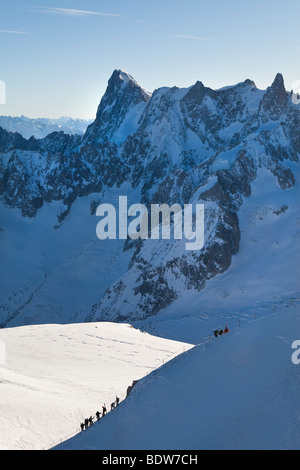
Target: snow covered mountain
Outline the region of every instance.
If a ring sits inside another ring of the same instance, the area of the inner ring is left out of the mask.
[[[102,142],[111,142],[119,144],[125,141],[128,136],[134,134],[138,127],[138,121],[150,99],[151,95],[141,88],[132,76],[121,70],[115,70],[108,83],[107,90],[99,105],[95,121],[88,128],[83,141],[95,143]]]
[[[96,320],[142,322],[150,329],[154,322],[158,333],[164,330],[165,322],[177,321],[176,335],[185,334],[185,341],[191,341],[191,323],[197,317],[203,330],[203,316],[226,306],[231,315],[239,303],[248,308],[254,304],[268,303],[296,296],[299,292],[299,202],[300,108],[285,89],[283,77],[279,73],[268,90],[259,90],[251,80],[219,90],[212,90],[199,82],[187,89],[161,88],[151,94],[142,89],[130,75],[117,69],[109,81],[107,90],[99,106],[95,122],[90,125],[83,137],[54,133],[42,139],[27,139],[0,129],[1,260],[1,293],[0,320],[3,327],[30,323]],[[205,207],[205,246],[200,252],[186,252],[184,240],[112,240],[101,242],[96,238],[96,206],[102,202],[114,204],[120,195],[126,195],[130,203],[181,204],[202,203]],[[186,328],[179,328],[183,319],[187,319]],[[237,281],[234,288],[230,282],[230,275]]]
[[[41,139],[54,132],[63,132],[72,135],[77,134],[81,135],[84,134],[88,126],[93,121],[81,119],[73,119],[69,117],[62,117],[58,119],[42,118],[33,119],[23,116],[18,117],[4,116],[0,116],[0,127],[1,127],[9,132],[17,133],[21,134],[24,138],[28,139],[33,136],[37,139]]]

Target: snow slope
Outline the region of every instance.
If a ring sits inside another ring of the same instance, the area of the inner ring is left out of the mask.
[[[191,346],[154,337],[134,329],[129,325],[121,325],[104,323],[98,324],[87,324],[30,326],[0,330],[0,341],[4,342],[6,349],[6,365],[0,367],[0,449],[21,450],[49,448],[69,436],[76,434],[83,419],[95,414],[105,402],[109,409],[117,394],[122,400],[128,386],[162,364]]]
[[[300,366],[292,363],[292,343],[300,337],[300,311],[299,307],[287,309],[277,315],[262,319],[207,344],[194,348],[144,379],[135,387],[130,397],[100,423],[58,447],[63,450],[101,449],[106,450],[141,450],[256,449],[300,449],[300,435],[299,431],[300,417]]]
[[[126,271],[131,257],[130,251],[123,252],[123,242],[118,240],[100,241],[96,235],[97,218],[89,213],[92,201],[101,201],[101,194],[92,194],[75,202],[75,209],[64,224],[58,227],[57,214],[65,209],[64,205],[57,202],[44,205],[35,219],[24,219],[16,210],[8,209],[0,205],[0,297],[1,301],[0,312],[0,325],[4,315],[10,319],[4,326],[14,327],[25,324],[80,322],[85,321],[87,314],[99,297],[116,277]],[[118,193],[107,191],[103,198],[113,203],[118,200]],[[130,200],[136,198],[123,187],[119,190],[128,194]]]
[[[133,322],[134,325],[156,335],[182,341],[198,343],[218,327],[223,327],[228,322],[230,327],[238,326],[240,320],[245,321],[271,313],[274,308],[281,308],[283,304],[290,304],[292,298],[300,298],[300,252],[299,248],[300,230],[299,208],[300,192],[300,175],[298,165],[294,163],[289,164],[296,177],[296,184],[292,189],[282,191],[273,175],[267,169],[259,169],[257,178],[251,187],[251,197],[245,198],[239,214],[241,238],[239,253],[233,257],[232,264],[226,272],[210,280],[203,291],[185,290],[177,301],[162,311],[155,317],[145,321]]]

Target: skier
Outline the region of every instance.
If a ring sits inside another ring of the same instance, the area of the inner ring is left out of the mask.
[[[103,407],[102,405],[102,409],[103,411],[102,416],[104,417],[107,411],[105,403]]]
[[[85,427],[85,424],[83,423],[81,423],[80,428],[81,426],[81,431],[84,431]]]
[[[89,425],[89,420],[87,419],[85,419],[85,429],[87,429]]]
[[[98,421],[100,420],[101,416],[100,412],[98,410],[96,413],[96,417]]]
[[[93,419],[92,415],[89,419],[89,424],[92,425],[93,425]]]
[[[113,403],[115,402],[111,403],[111,412],[115,407],[115,403]]]
[[[116,406],[118,406],[120,401],[119,397],[117,395],[116,397]]]
[[[214,336],[217,338],[219,334],[219,330],[215,330],[214,332]]]
[[[230,331],[227,326],[227,324],[224,331],[224,334],[226,334],[230,332]]]

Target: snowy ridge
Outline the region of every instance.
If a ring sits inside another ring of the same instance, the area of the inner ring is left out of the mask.
[[[295,331],[299,331],[300,326],[299,305],[270,316],[204,345],[194,348],[144,379],[135,387],[129,398],[101,422],[88,431],[62,444],[56,449],[65,450],[77,449],[122,450],[136,450],[140,449],[157,450],[167,449],[172,450],[214,449],[223,450],[259,450],[298,449],[300,445],[297,421],[299,417],[299,392],[300,378],[297,367],[292,362],[292,344],[295,339]],[[184,409],[178,410],[178,404],[184,405]]]

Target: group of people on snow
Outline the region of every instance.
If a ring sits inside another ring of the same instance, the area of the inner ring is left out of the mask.
[[[226,334],[230,332],[230,331],[227,326],[227,324],[224,330],[220,329],[215,330],[214,332],[214,336],[217,338],[219,336],[223,336],[221,335]]]
[[[102,417],[100,412],[98,410],[95,414],[95,416],[96,417],[90,416],[91,417],[85,419],[83,423],[81,423],[80,427],[82,432],[83,431],[94,424],[95,417],[96,419],[98,421],[106,415],[107,411],[107,410],[105,403],[102,407]],[[221,336],[230,332],[230,331],[226,325],[225,329],[218,329],[214,331],[214,336],[216,337]],[[119,405],[120,400],[117,396],[115,401],[111,403],[111,410],[112,410]]]
[[[82,422],[80,426],[81,430],[82,431],[86,430],[86,429],[94,424],[94,420],[100,421],[101,417],[103,418],[106,415],[107,411],[107,410],[105,403],[102,407],[102,417],[101,414],[99,411],[96,412],[94,418],[93,416],[89,416],[91,417],[85,419],[84,422]],[[118,396],[117,396],[115,401],[111,403],[111,410],[112,410],[119,405],[120,400]]]
[[[98,410],[95,414],[95,416],[96,417],[91,416],[83,421],[80,426],[82,432],[83,431],[94,424],[94,419],[96,418],[98,422],[101,418],[101,414]],[[230,332],[230,331],[226,325],[225,329],[218,329],[214,331],[214,336],[216,337],[221,336]],[[112,410],[119,405],[120,400],[117,396],[115,401],[111,403],[111,410]],[[105,403],[102,407],[102,418],[106,415],[107,411],[107,409]]]

